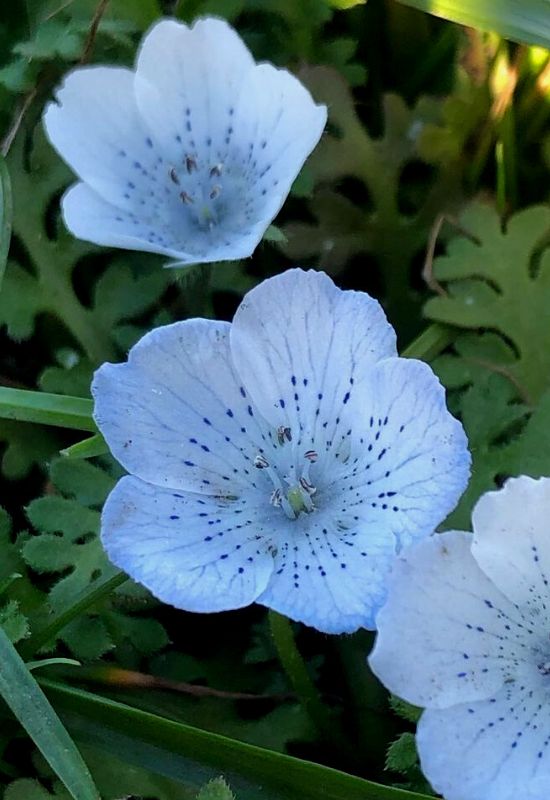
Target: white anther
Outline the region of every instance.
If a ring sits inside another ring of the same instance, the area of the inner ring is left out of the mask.
[[[180,182],[175,168],[171,168],[169,174],[171,179],[176,185],[180,185]]]
[[[209,196],[211,200],[215,199],[220,195],[222,186],[218,185],[215,185],[210,192]]]
[[[222,163],[218,163],[211,168],[210,172],[210,176],[211,178],[216,177],[220,177],[222,173],[223,169],[223,165]]]
[[[256,468],[260,469],[264,469],[268,467],[269,467],[269,463],[265,458],[265,457],[260,454],[258,454],[255,458],[253,463]]]
[[[270,504],[276,507],[280,507],[282,504],[282,493],[280,489],[275,489],[272,493],[270,499]]]
[[[187,192],[183,191],[180,194],[180,198],[182,202],[188,205],[190,205],[194,203],[193,199]]]
[[[314,463],[316,462],[318,458],[318,453],[313,450],[309,450],[304,453],[304,456],[309,462]]]

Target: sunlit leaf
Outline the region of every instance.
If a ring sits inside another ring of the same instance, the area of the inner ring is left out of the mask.
[[[399,0],[405,4],[460,24],[486,31],[494,31],[505,37],[522,42],[541,45],[545,47],[550,47],[550,0]]]

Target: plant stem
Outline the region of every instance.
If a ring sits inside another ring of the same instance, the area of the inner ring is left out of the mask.
[[[308,672],[307,667],[297,647],[290,619],[270,609],[269,614],[269,622],[276,649],[282,666],[302,706],[322,736],[329,741],[334,738],[333,723]]]
[[[388,706],[387,693],[367,665],[367,657],[373,646],[374,632],[360,630],[351,635],[335,637],[334,646],[340,658],[347,688],[347,703],[350,707],[349,715],[355,723],[355,735],[365,764],[369,764],[372,770],[379,770],[384,761],[388,742],[395,738],[398,732],[394,720],[388,717]]]
[[[444,350],[453,340],[454,336],[452,328],[440,324],[434,323],[425,330],[405,348],[401,354],[402,357],[421,359],[428,362],[432,360]]]
[[[129,577],[123,572],[109,568],[102,577],[93,583],[85,590],[76,596],[72,604],[41,625],[37,625],[30,638],[24,641],[19,649],[23,658],[28,659],[43,647],[54,639],[57,634],[71,621],[127,581]]]

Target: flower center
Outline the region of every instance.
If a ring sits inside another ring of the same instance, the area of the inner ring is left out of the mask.
[[[186,206],[195,222],[202,229],[211,230],[220,220],[220,214],[223,210],[224,203],[219,201],[222,194],[222,184],[221,180],[224,170],[224,163],[205,164],[200,164],[195,154],[186,154],[180,167],[172,166],[169,171],[169,177],[172,184],[176,187],[180,201]]]
[[[294,459],[288,463],[286,469],[277,468],[277,465],[269,462],[263,453],[258,454],[254,461],[254,466],[263,471],[270,479],[274,487],[270,497],[270,502],[273,506],[281,508],[289,519],[297,519],[301,513],[311,513],[316,509],[312,498],[317,490],[310,480],[310,467],[318,458],[317,452],[313,450],[307,450],[298,459],[298,465]],[[279,446],[283,447],[292,441],[292,436],[290,428],[281,426],[277,429],[276,436]]]

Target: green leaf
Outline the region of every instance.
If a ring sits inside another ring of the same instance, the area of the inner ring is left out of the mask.
[[[17,44],[13,48],[14,53],[30,60],[50,60],[57,57],[70,61],[79,57],[82,53],[83,37],[75,32],[71,25],[65,21],[57,19],[49,19],[40,24],[33,38],[29,41]]]
[[[466,26],[486,31],[495,31],[504,37],[523,42],[540,45],[546,48],[550,47],[550,0],[399,0],[404,4]]]
[[[299,74],[317,101],[325,103],[329,110],[329,125],[318,146],[308,161],[307,169],[315,188],[308,205],[314,222],[292,221],[281,227],[289,242],[280,246],[285,255],[297,263],[312,259],[317,267],[333,275],[345,270],[353,259],[364,259],[364,270],[379,273],[385,288],[385,306],[391,318],[398,319],[402,325],[401,334],[415,335],[418,325],[418,301],[410,282],[412,261],[424,248],[435,217],[453,204],[458,196],[460,166],[457,159],[447,159],[430,170],[427,178],[420,183],[407,177],[409,164],[415,165],[422,158],[419,148],[422,133],[427,125],[442,122],[442,102],[421,97],[411,109],[400,96],[390,94],[383,97],[383,136],[376,138],[370,136],[359,115],[355,99],[346,81],[334,70],[324,67],[302,69]],[[340,186],[351,179],[353,183],[348,197]]]
[[[3,281],[7,260],[11,236],[13,210],[10,175],[4,158],[0,154],[0,290]]]
[[[16,781],[9,785],[6,789],[3,800],[65,800],[70,797],[62,787],[59,793],[52,794],[42,786],[37,781],[25,778]]]
[[[41,683],[75,737],[131,763],[136,763],[152,772],[168,776],[196,791],[200,790],[209,774],[213,779],[223,773],[239,800],[257,800],[261,786],[262,800],[345,800],[428,800],[427,796],[378,784],[323,766],[277,753],[188,726],[78,689],[72,689],[44,678]]]
[[[417,765],[418,759],[415,737],[413,733],[407,732],[400,735],[388,748],[385,767],[388,770],[404,773],[413,768]]]
[[[496,212],[490,207],[475,202],[460,217],[461,227],[469,236],[456,236],[448,245],[447,254],[435,260],[433,268],[435,278],[445,286],[448,296],[431,298],[425,306],[425,315],[435,321],[467,329],[496,331],[512,351],[511,359],[507,363],[487,361],[485,366],[500,371],[504,370],[528,402],[534,403],[550,385],[550,327],[547,322],[550,305],[550,250],[547,245],[550,232],[550,209],[541,206],[528,208],[511,217],[504,228]]]
[[[4,419],[0,421],[0,441],[4,443],[6,447],[2,456],[1,465],[2,473],[11,480],[17,480],[26,476],[35,465],[44,470],[51,457],[59,450],[59,442],[54,432],[48,427],[33,425],[29,425]]]
[[[143,588],[129,582],[123,591],[115,592],[127,579],[125,575],[114,569],[109,562],[99,539],[100,509],[115,483],[115,475],[85,461],[71,461],[59,457],[51,466],[50,476],[53,486],[65,495],[53,494],[33,500],[27,508],[27,515],[37,533],[26,538],[21,551],[26,563],[36,572],[49,574],[54,578],[48,596],[48,606],[53,615],[46,619],[31,620],[32,636],[21,646],[21,652],[29,658],[40,648],[60,638],[78,659],[86,661],[95,659],[116,647],[136,659],[163,649],[169,642],[163,626],[156,620],[134,612],[142,610],[150,597]],[[116,466],[113,470],[118,476],[120,470]]]
[[[45,622],[41,620],[33,629],[31,637],[21,647],[22,654],[29,657],[55,639],[61,631],[74,620],[94,606],[94,604],[102,600],[128,580],[127,576],[109,565],[101,576],[97,578],[77,595],[62,609]]]
[[[10,641],[15,644],[28,636],[30,631],[27,618],[20,610],[20,603],[15,600],[11,600],[2,607],[0,607],[0,624]]]
[[[92,418],[93,401],[87,399],[4,387],[0,387],[0,418],[76,429],[97,433],[97,428]]]
[[[55,772],[63,782],[75,800],[100,800],[99,794],[82,758],[61,722],[4,631],[0,627],[0,694]]]
[[[197,796],[196,800],[235,800],[235,796],[223,778],[219,777],[210,781],[202,788]]]
[[[4,86],[9,92],[16,93],[22,93],[31,89],[37,72],[37,67],[26,59],[22,58],[17,58],[0,69],[0,85]]]
[[[390,695],[390,705],[392,709],[397,715],[406,720],[413,723],[417,723],[420,718],[422,711],[422,709],[412,705],[394,695]]]
[[[457,507],[446,520],[445,527],[467,530],[471,527],[470,515],[473,505],[484,492],[497,489],[507,477],[522,475],[539,477],[550,474],[550,391],[545,394],[532,414],[525,423],[529,410],[517,400],[513,385],[500,375],[485,375],[484,379],[471,386],[462,397],[460,407],[473,458],[472,476],[468,486]]]

